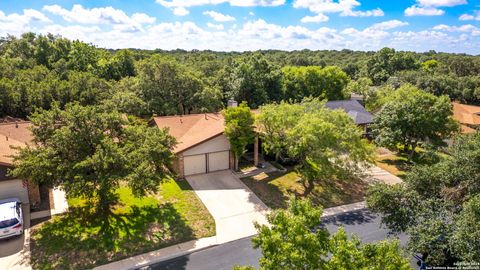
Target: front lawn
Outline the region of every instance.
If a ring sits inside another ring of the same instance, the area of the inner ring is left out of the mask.
[[[399,152],[395,153],[391,152],[386,154],[377,155],[375,162],[377,166],[401,178],[404,178],[406,173],[415,165],[431,165],[437,163],[442,158],[446,157],[446,154],[439,152],[427,152],[420,148],[418,148],[416,154],[410,163],[406,154]]]
[[[360,179],[344,180],[334,180],[322,183],[317,183],[312,191],[308,193],[305,189],[301,182],[298,174],[291,169],[286,172],[261,173],[255,176],[240,179],[265,203],[272,209],[285,208],[288,200],[289,196],[306,197],[310,198],[314,204],[320,205],[326,208],[346,204],[362,201],[369,184]]]
[[[122,187],[117,190],[120,200],[113,210],[113,214],[109,218],[95,216],[92,206],[84,199],[69,199],[70,211],[64,215],[58,216],[31,229],[31,262],[34,269],[84,269],[175,244],[199,238],[215,235],[215,225],[214,220],[186,181],[179,181],[169,180],[161,184],[161,189],[159,193],[151,196],[139,198],[134,197],[130,189],[126,187]]]

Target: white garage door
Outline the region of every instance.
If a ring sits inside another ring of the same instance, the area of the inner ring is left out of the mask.
[[[27,203],[29,202],[28,197],[28,192],[27,188],[23,186],[22,180],[7,180],[3,181],[0,181],[0,200],[4,199],[13,198],[19,198],[22,202]]]
[[[204,173],[206,173],[206,157],[205,153],[200,155],[186,156],[184,158],[184,174],[185,176],[190,175]]]
[[[222,152],[209,153],[208,155],[208,160],[209,172],[210,172],[229,169],[229,151],[224,151]]]

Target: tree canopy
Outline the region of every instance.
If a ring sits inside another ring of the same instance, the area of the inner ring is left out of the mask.
[[[480,191],[480,133],[459,136],[452,146],[446,150],[450,154],[434,165],[416,165],[406,176],[404,183],[391,186],[379,184],[369,190],[367,198],[367,204],[370,209],[383,215],[382,222],[394,232],[406,232],[410,237],[408,245],[410,251],[423,254],[429,264],[437,266],[450,265],[457,261],[476,261],[480,260],[479,216],[478,207]]]
[[[254,130],[254,118],[253,114],[248,106],[246,102],[242,102],[238,107],[230,107],[226,108],[223,112],[225,119],[225,128],[224,135],[229,139],[232,151],[235,156],[235,170],[238,170],[238,162],[241,157],[246,151],[246,146],[254,142],[255,135]]]
[[[258,118],[258,125],[262,135],[264,147],[267,153],[272,153],[278,158],[285,158],[298,161],[297,169],[308,188],[312,187],[315,181],[323,181],[354,174],[362,170],[361,166],[371,161],[372,153],[372,147],[363,136],[363,132],[343,110],[330,110],[324,107],[324,103],[316,99],[310,100],[306,99],[300,103],[294,104],[283,102],[279,104],[273,104],[262,106]]]
[[[322,208],[313,208],[309,201],[293,199],[286,210],[277,210],[266,216],[271,226],[255,224],[260,234],[252,239],[255,248],[261,248],[262,254],[259,264],[261,270],[294,269],[346,269],[372,269],[376,270],[385,269],[410,269],[409,262],[405,257],[399,246],[399,242],[394,240],[386,240],[370,244],[362,244],[358,238],[353,235],[350,240],[342,227],[336,234],[330,235],[326,229],[321,226],[321,220]],[[246,270],[255,268],[242,268]]]
[[[65,190],[67,197],[83,197],[89,199],[94,198],[98,200],[98,211],[102,213],[109,213],[110,206],[116,201],[115,189],[119,187],[120,182],[126,183],[136,195],[142,195],[149,191],[156,191],[160,182],[170,174],[169,167],[173,159],[172,149],[176,142],[165,130],[129,122],[119,113],[115,111],[104,111],[99,107],[68,104],[63,111],[56,105],[50,111],[40,110],[31,116],[34,145],[19,149],[18,153],[14,158],[14,168],[11,175],[37,183],[55,187],[60,186]]]
[[[448,97],[444,96],[437,97],[432,94],[426,93],[411,85],[404,85],[397,90],[390,93],[385,99],[385,103],[379,112],[375,116],[372,131],[378,144],[395,150],[399,145],[404,147],[404,151],[409,153],[409,159],[411,159],[415,153],[417,147],[420,143],[426,146],[436,146],[445,145],[444,140],[448,138],[459,129],[456,122],[452,117],[453,113],[452,106]]]

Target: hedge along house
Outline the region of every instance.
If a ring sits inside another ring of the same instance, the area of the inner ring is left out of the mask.
[[[208,173],[223,170],[233,169],[234,165],[234,155],[232,154],[229,139],[224,135],[225,123],[224,116],[220,113],[207,113],[203,114],[196,114],[172,116],[154,117],[150,122],[151,126],[155,125],[159,128],[167,128],[170,134],[177,139],[177,144],[173,151],[176,155],[173,167],[179,178],[191,175]],[[257,153],[253,164],[258,165],[258,139],[255,148]]]

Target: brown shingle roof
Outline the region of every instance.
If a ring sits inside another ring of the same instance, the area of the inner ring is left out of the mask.
[[[461,123],[462,133],[471,133],[476,130],[469,127],[470,126],[480,126],[480,106],[476,106],[461,104],[456,102],[452,102],[453,106],[454,119]]]
[[[6,165],[12,165],[13,160],[11,156],[17,152],[10,146],[23,147],[33,139],[33,137],[30,130],[28,128],[32,125],[28,122],[20,122],[18,123],[0,123],[0,163]]]
[[[224,118],[222,114],[218,113],[208,113],[206,114],[195,114],[179,116],[174,116],[154,117],[153,122],[160,128],[168,128],[170,134],[177,139],[177,144],[174,150],[175,153],[179,153],[221,134],[224,132]]]

